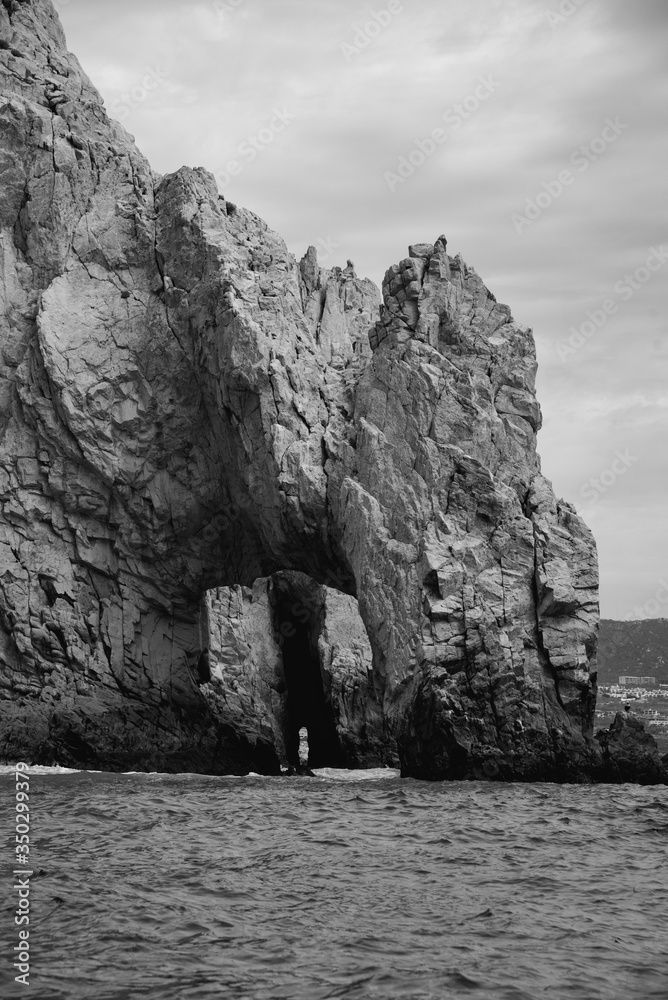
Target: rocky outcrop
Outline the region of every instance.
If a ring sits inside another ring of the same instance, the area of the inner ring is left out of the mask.
[[[386,276],[379,315],[374,288],[347,268],[324,271],[310,250],[300,265],[257,215],[226,202],[207,170],[184,168],[163,178],[155,176],[123,128],[107,118],[100,98],[69,53],[50,0],[28,0],[0,8],[0,85],[2,365],[0,388],[0,753],[7,757],[114,767],[275,772],[294,752],[294,727],[308,715],[310,752],[322,763],[392,762],[396,746],[404,773],[426,777],[563,775],[569,761],[592,773],[602,756],[591,736],[596,677],[597,581],[595,546],[588,529],[541,475],[535,444],[541,415],[534,394],[534,341],[459,257],[448,256],[445,239],[415,246]],[[369,647],[357,622],[340,632],[356,601]],[[285,621],[295,632],[280,640]]]
[[[656,741],[652,735],[645,731],[643,722],[631,715],[616,713],[614,720],[607,730],[601,730],[595,735],[603,752],[603,763],[598,779],[613,782],[637,782],[649,784],[666,783],[668,761],[660,756]]]

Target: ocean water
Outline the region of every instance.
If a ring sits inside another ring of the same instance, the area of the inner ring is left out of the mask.
[[[14,984],[10,956],[17,937],[13,921],[14,782],[6,767],[0,775],[2,942],[0,953],[0,996],[63,1000],[196,1000],[221,997],[271,1000],[487,998],[491,1000],[649,1000],[668,997],[668,787],[477,783],[426,783],[398,777],[397,772],[319,772],[316,777],[281,778],[75,772],[31,773],[30,987]]]

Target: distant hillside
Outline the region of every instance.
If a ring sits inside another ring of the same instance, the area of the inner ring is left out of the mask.
[[[634,621],[600,620],[598,683],[603,684],[617,683],[619,675],[655,675],[658,683],[668,683],[668,618]]]

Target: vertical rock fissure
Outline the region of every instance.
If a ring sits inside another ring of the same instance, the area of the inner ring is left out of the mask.
[[[534,548],[534,570],[532,582],[532,588],[534,603],[537,650],[540,663],[548,669],[553,679],[554,688],[557,701],[562,710],[566,712],[559,689],[558,675],[551,662],[548,651],[545,649],[540,621],[539,605],[540,601],[538,579],[538,541],[535,522],[532,521]],[[555,762],[558,755],[558,749],[554,727],[549,727],[549,734]],[[541,692],[544,709],[545,718],[548,718],[548,708],[544,687]]]
[[[276,633],[280,638],[284,674],[287,691],[287,716],[285,725],[284,740],[289,764],[295,767],[299,766],[299,730],[304,727],[308,731],[309,767],[341,766],[341,750],[331,707],[325,694],[319,660],[318,643],[323,612],[323,600],[320,587],[313,581],[305,585],[307,578],[293,573],[282,573],[272,577],[272,614]]]

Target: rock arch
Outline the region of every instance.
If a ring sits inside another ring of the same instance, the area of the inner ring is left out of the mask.
[[[534,341],[459,257],[448,256],[445,238],[417,246],[385,275],[380,312],[377,291],[351,268],[322,270],[312,249],[299,265],[260,218],[225,201],[208,171],[185,169],[157,178],[122,127],[107,118],[98,95],[70,54],[49,0],[31,0],[10,14],[0,8],[0,30],[12,46],[2,50],[0,141],[11,167],[3,175],[0,257],[3,279],[0,494],[3,506],[0,540],[0,671],[3,702],[0,753],[125,767],[276,770],[278,753],[270,734],[250,734],[218,717],[202,693],[201,600],[209,589],[246,586],[280,571],[299,572],[357,598],[372,648],[374,686],[384,725],[397,738],[404,771],[432,777],[471,774],[488,753],[503,755],[507,774],[555,766],[559,754],[589,753],[595,686],[597,575],[594,539],[569,504],[557,500],[541,472],[535,445],[541,415],[534,394]]]
[[[251,739],[264,738],[273,745],[283,768],[298,766],[299,730],[308,729],[311,767],[347,767],[397,765],[396,743],[386,729],[374,683],[371,648],[354,599],[333,589],[320,586],[304,574],[288,571],[255,581],[253,587],[218,588],[206,595],[206,612],[208,620],[210,678],[200,687],[218,718],[226,718],[233,730],[247,731]]]

